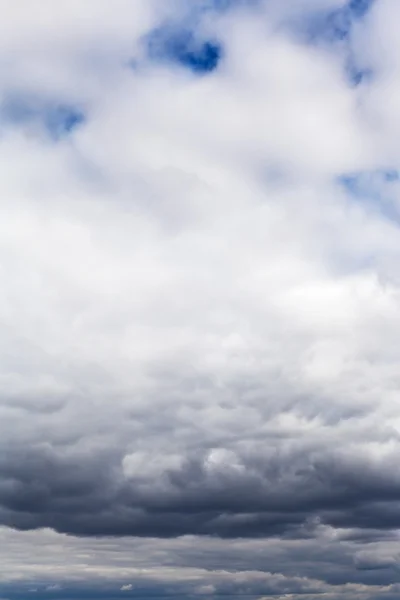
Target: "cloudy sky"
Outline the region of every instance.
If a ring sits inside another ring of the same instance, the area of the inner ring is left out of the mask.
[[[0,0],[0,600],[232,599],[347,600],[396,600],[400,591],[400,0]]]

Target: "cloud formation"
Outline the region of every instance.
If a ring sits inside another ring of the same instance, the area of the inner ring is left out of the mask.
[[[4,0],[4,17],[0,26],[2,69],[0,107],[0,487],[0,548],[6,548],[0,593],[6,597],[68,598],[173,595],[315,598],[396,598],[399,592],[397,541],[400,524],[400,413],[398,408],[400,311],[399,156],[397,2],[389,1],[306,0],[158,2],[146,0],[31,2],[25,11]]]

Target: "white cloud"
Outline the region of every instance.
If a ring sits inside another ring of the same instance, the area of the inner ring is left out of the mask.
[[[121,591],[131,591],[133,588],[132,584],[126,584],[122,586],[121,587]]]

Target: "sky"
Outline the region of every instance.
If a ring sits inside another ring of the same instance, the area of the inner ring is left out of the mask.
[[[400,2],[396,0],[0,0],[0,600],[234,599],[253,600],[394,600],[400,597],[400,53]]]

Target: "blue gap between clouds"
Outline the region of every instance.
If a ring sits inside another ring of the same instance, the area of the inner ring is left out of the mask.
[[[341,8],[330,11],[321,10],[314,14],[309,18],[304,26],[305,35],[309,43],[317,44],[322,43],[331,44],[340,43],[345,46],[347,55],[345,68],[347,77],[352,85],[358,85],[371,76],[371,71],[358,65],[355,57],[351,49],[350,42],[351,34],[353,27],[363,19],[374,4],[375,0],[351,0]]]
[[[25,126],[31,124],[36,125],[41,128],[54,140],[59,140],[69,134],[85,121],[85,116],[83,112],[76,107],[66,104],[58,104],[46,102],[42,102],[35,99],[20,97],[13,97],[3,101],[0,107],[0,113],[1,121],[7,126]]]
[[[202,39],[196,35],[196,25],[201,19],[202,13],[211,11],[220,12],[227,11],[240,5],[257,5],[260,0],[200,0],[194,2],[187,14],[179,23],[167,23],[154,30],[147,35],[144,41],[147,56],[153,61],[173,65],[178,65],[196,74],[206,74],[216,70],[223,56],[223,46],[218,40]],[[362,19],[368,12],[375,0],[350,0],[347,4],[339,9],[329,11],[322,9],[312,14],[307,14],[297,19],[292,25],[296,31],[305,36],[309,43],[334,43],[341,42],[348,43],[354,23]],[[369,71],[358,66],[349,50],[346,67],[347,76],[353,85],[358,85],[370,75]]]
[[[203,0],[199,2],[199,7],[200,11],[207,11],[224,12],[237,7],[250,7],[259,5],[262,0]]]
[[[177,21],[169,21],[149,33],[144,39],[146,54],[152,61],[172,66],[177,65],[188,70],[197,75],[204,75],[212,72],[217,69],[224,55],[224,49],[222,43],[215,39],[206,39],[198,33],[199,25],[206,14],[220,14],[242,6],[256,6],[263,0],[192,0]]]
[[[391,184],[400,182],[400,171],[392,168],[370,171],[365,171],[343,174],[337,178],[337,183],[350,195],[353,200],[369,209],[378,213],[390,220],[399,223],[400,221],[400,215],[391,198],[391,192],[390,188]]]
[[[151,60],[162,63],[175,64],[189,70],[193,73],[201,75],[210,73],[217,68],[223,55],[222,45],[216,40],[199,39],[195,32],[185,26],[181,27],[173,25],[165,25],[149,33],[145,40],[147,55]]]
[[[345,40],[349,38],[352,29],[355,23],[365,17],[375,1],[376,0],[352,0],[340,8],[328,11],[322,9],[311,16],[306,27],[310,41],[323,41],[332,42]]]

